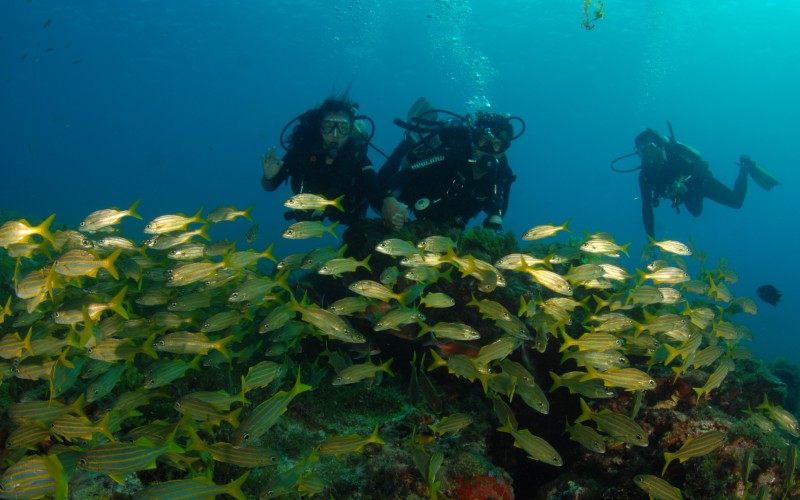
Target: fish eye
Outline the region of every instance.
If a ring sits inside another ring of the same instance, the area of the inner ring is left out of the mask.
[[[232,292],[230,296],[230,298],[236,299],[239,295],[239,293],[237,292]]]
[[[242,436],[242,441],[245,442],[249,441],[250,437],[250,434],[248,433]]]
[[[87,463],[86,459],[79,459],[79,464],[82,465],[86,465]]]

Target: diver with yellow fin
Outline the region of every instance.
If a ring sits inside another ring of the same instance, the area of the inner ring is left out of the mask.
[[[670,136],[669,138],[650,128],[638,134],[635,139],[635,152],[618,158],[611,162],[611,169],[620,172],[632,172],[640,169],[639,180],[641,195],[643,221],[646,233],[650,238],[655,238],[653,208],[658,206],[662,198],[670,201],[672,207],[679,211],[682,204],[695,217],[699,216],[703,209],[703,200],[707,198],[723,205],[738,209],[743,205],[747,190],[748,174],[758,186],[768,191],[779,184],[778,180],[762,168],[747,155],[741,155],[738,164],[740,170],[732,189],[727,187],[714,177],[709,168],[707,163],[696,149],[681,143],[675,139],[671,124],[667,120]],[[617,161],[637,154],[641,161],[640,167],[629,170],[620,170],[614,166]]]

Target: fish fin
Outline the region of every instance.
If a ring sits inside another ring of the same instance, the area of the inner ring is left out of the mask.
[[[665,473],[668,467],[668,466],[675,457],[675,454],[667,452],[664,453],[664,454],[666,462],[662,470],[661,475],[663,477]]]
[[[226,493],[231,496],[239,500],[246,500],[248,496],[246,496],[241,489],[242,484],[245,482],[251,472],[247,470],[244,474],[234,481],[226,485]]]
[[[333,200],[332,201],[332,206],[343,212],[345,211],[342,205],[341,204],[342,199],[346,196],[343,194]]]
[[[136,210],[138,207],[141,201],[141,199],[139,199],[134,202],[126,211],[127,215],[138,219],[142,219],[142,217]]]

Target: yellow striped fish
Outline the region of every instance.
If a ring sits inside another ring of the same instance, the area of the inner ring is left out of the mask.
[[[4,498],[32,499],[52,496],[59,500],[67,498],[67,476],[61,463],[55,454],[49,455],[33,455],[24,457],[6,469],[0,481],[0,491]]]
[[[680,463],[692,458],[703,456],[718,448],[725,442],[726,438],[725,433],[718,431],[711,431],[686,440],[679,450],[673,453],[665,452],[664,455],[666,461],[661,474],[663,476],[671,462],[675,459],[679,459]]]
[[[141,200],[137,200],[126,210],[118,210],[114,208],[98,210],[87,216],[79,225],[79,230],[91,233],[96,232],[108,227],[116,224],[127,215],[138,219],[142,218],[136,211]]]
[[[673,486],[666,481],[656,476],[648,474],[641,474],[634,477],[634,483],[654,500],[682,500],[683,498],[680,489]]]
[[[310,385],[303,384],[300,380],[300,374],[299,371],[294,387],[288,392],[284,391],[280,391],[269,399],[260,404],[244,418],[233,434],[231,443],[235,449],[254,441],[268,431],[287,410],[288,406],[297,395],[312,389]]]
[[[520,431],[507,424],[497,429],[498,431],[508,433],[512,435],[514,439],[514,446],[521,448],[528,454],[529,458],[559,467],[563,465],[563,460],[559,453],[546,441],[540,437],[531,434],[529,430],[525,429]]]
[[[160,235],[175,231],[186,229],[188,225],[194,222],[204,223],[205,221],[201,218],[202,208],[191,217],[187,217],[181,214],[173,215],[163,215],[154,219],[145,226],[144,233]]]
[[[184,453],[184,450],[173,441],[174,433],[166,443],[158,445],[154,444],[145,438],[140,438],[133,444],[117,442],[105,443],[90,449],[80,456],[77,464],[79,468],[101,474],[106,474],[121,485],[125,485],[125,476],[131,473],[156,468],[156,458],[169,452]]]
[[[192,500],[200,498],[215,498],[219,495],[226,494],[239,500],[243,500],[247,498],[240,488],[250,474],[249,470],[233,482],[223,485],[218,485],[211,480],[203,476],[194,477],[189,479],[183,479],[167,481],[147,488],[136,496],[140,500]]]
[[[10,245],[21,243],[27,243],[32,235],[36,234],[41,236],[48,241],[54,243],[53,235],[50,233],[49,228],[55,216],[54,213],[37,226],[31,226],[26,220],[12,221],[5,222],[0,228],[0,247],[8,249]]]
[[[379,427],[376,425],[372,433],[366,437],[356,434],[345,436],[329,438],[318,445],[315,450],[317,454],[328,455],[333,455],[338,458],[342,454],[353,452],[361,452],[365,446],[371,443],[382,445],[386,442],[378,435]]]

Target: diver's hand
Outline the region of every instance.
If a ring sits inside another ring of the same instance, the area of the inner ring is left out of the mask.
[[[266,154],[262,158],[262,163],[264,178],[269,180],[275,177],[280,171],[283,166],[284,162],[278,158],[275,152],[275,147],[268,149]]]
[[[388,197],[384,199],[382,209],[382,217],[386,224],[389,225],[396,230],[400,229],[405,223],[409,221],[408,207],[393,197]]]

